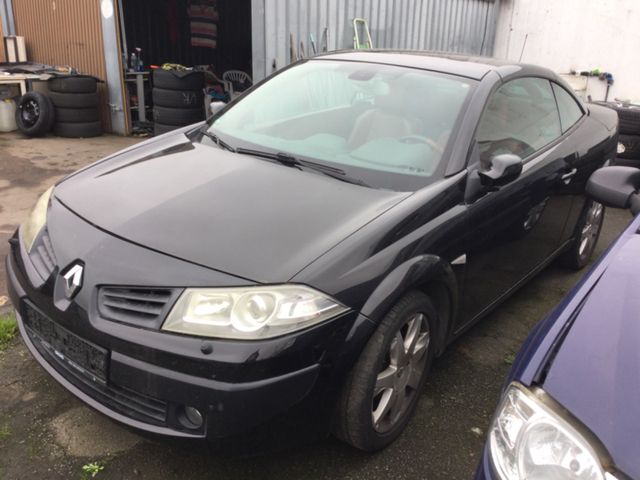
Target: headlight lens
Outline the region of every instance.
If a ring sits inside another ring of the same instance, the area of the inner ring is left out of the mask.
[[[626,149],[625,145],[623,143],[619,142],[618,141],[617,148],[617,153],[620,154],[625,153]]]
[[[322,322],[348,310],[347,308],[327,296],[308,287],[295,285],[280,285],[280,286],[233,288],[187,289],[178,300],[163,325],[163,330],[193,335],[209,337],[252,340],[273,337],[305,328]]]
[[[504,397],[493,423],[489,438],[492,462],[501,479],[508,480],[528,479],[535,480],[605,480],[605,475],[599,459],[594,450],[579,432],[533,394],[518,384],[512,384]]]
[[[49,203],[54,187],[52,186],[40,196],[30,213],[26,221],[21,225],[20,230],[23,242],[28,252],[30,252],[34,241],[38,234],[46,224],[46,220]]]

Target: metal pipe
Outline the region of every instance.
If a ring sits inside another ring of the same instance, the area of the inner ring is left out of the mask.
[[[0,0],[0,18],[2,21],[2,29],[5,36],[11,36],[16,35],[15,24],[12,4],[12,0]]]

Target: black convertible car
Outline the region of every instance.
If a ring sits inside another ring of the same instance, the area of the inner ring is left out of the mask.
[[[331,431],[356,448],[372,451],[390,444],[409,422],[432,361],[450,342],[556,257],[572,268],[584,267],[593,251],[602,224],[603,206],[583,197],[586,179],[617,152],[617,116],[607,108],[582,104],[556,74],[535,66],[500,63],[491,59],[390,52],[337,52],[297,63],[255,87],[205,122],[152,139],[98,162],[64,179],[45,193],[12,239],[6,266],[11,297],[17,311],[21,334],[34,357],[57,381],[88,404],[112,418],[138,429],[178,437],[234,438],[287,425],[307,434]]]

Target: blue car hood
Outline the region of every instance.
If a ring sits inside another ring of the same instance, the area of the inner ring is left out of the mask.
[[[583,423],[600,439],[611,455],[617,467],[631,477],[640,479],[640,235],[636,230],[635,234],[628,235],[622,245],[611,253],[607,266],[584,303],[552,361],[542,387]]]

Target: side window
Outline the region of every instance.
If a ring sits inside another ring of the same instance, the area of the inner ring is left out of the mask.
[[[570,93],[569,93],[562,87],[554,83],[552,83],[553,90],[556,97],[557,102],[560,115],[560,119],[563,133],[572,127],[584,114],[583,110]]]
[[[496,155],[510,153],[525,158],[552,142],[562,134],[555,98],[549,81],[541,78],[521,78],[509,82],[500,87],[492,96],[480,121],[476,137],[480,151],[481,161],[486,164]]]

